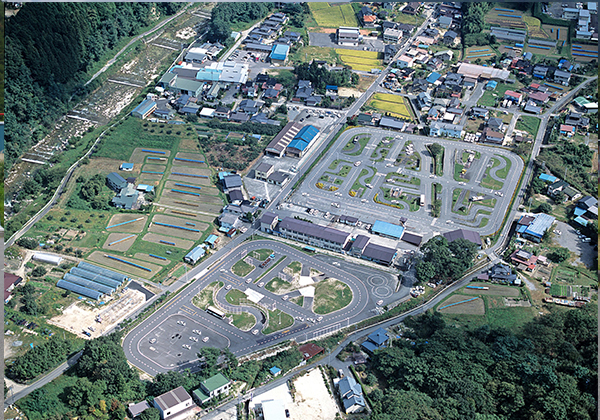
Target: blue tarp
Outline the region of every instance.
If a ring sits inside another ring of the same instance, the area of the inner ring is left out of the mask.
[[[587,220],[580,216],[579,216],[574,219],[575,222],[583,226],[587,226],[588,222]]]
[[[547,174],[541,174],[539,177],[541,180],[553,183],[554,182],[558,180],[558,178],[554,176]]]
[[[586,213],[586,211],[588,210],[577,207],[576,207],[574,211],[574,215],[576,216],[580,216]]]

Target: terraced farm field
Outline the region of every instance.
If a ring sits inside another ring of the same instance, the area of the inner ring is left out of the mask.
[[[397,117],[405,119],[413,119],[414,117],[410,109],[410,105],[407,104],[405,98],[399,95],[375,93],[369,102],[369,105],[374,107],[383,112],[389,113]]]
[[[348,26],[355,27],[359,26],[353,9],[350,4],[345,4],[333,6],[328,3],[309,3],[308,5],[313,17],[319,26],[324,27],[336,28],[340,26]]]

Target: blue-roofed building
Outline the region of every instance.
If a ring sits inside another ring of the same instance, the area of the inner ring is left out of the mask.
[[[154,190],[154,186],[152,186],[145,184],[140,184],[137,186],[137,190],[142,192],[149,193],[153,192]]]
[[[558,179],[557,177],[547,174],[540,174],[539,177],[539,179],[544,180],[542,181],[553,183],[557,181]]]
[[[338,391],[346,413],[358,413],[364,410],[366,406],[361,386],[356,381],[352,376],[346,376],[338,381],[337,385]]]
[[[399,225],[392,224],[387,222],[377,220],[372,226],[371,229],[372,233],[378,234],[382,236],[387,237],[400,240],[404,232],[404,227]]]
[[[332,85],[326,85],[326,90],[331,91],[337,92],[338,90],[338,86]]]
[[[428,83],[434,84],[441,76],[441,74],[436,72],[432,72],[426,79]]]
[[[200,259],[207,253],[202,245],[199,245],[194,248],[184,257],[184,261],[190,264],[195,265],[199,259]]]
[[[496,89],[498,83],[496,82],[498,81],[490,81],[485,85],[485,89],[488,90],[492,90]]]
[[[218,82],[221,75],[222,71],[217,69],[211,68],[203,68],[198,71],[196,75],[196,79],[199,81],[210,82]]]
[[[279,44],[275,44],[272,49],[270,56],[272,62],[280,63],[284,64],[287,60],[290,47],[288,46],[290,45]]]
[[[218,239],[218,236],[213,234],[212,234],[208,236],[204,242],[212,248],[214,248],[215,245]]]
[[[311,125],[309,125],[301,128],[287,146],[286,151],[286,155],[296,157],[302,157],[304,153],[309,147],[314,139],[318,136],[319,132],[317,128]]]
[[[574,218],[574,222],[575,222],[582,226],[588,226],[586,225],[590,222],[581,216],[578,216]]]
[[[134,109],[131,113],[131,115],[139,118],[144,119],[153,112],[157,108],[157,104],[153,101],[149,99],[146,99]]]
[[[281,369],[275,366],[274,366],[268,370],[274,376],[279,376],[277,375],[281,374]]]
[[[551,228],[555,221],[555,217],[542,213],[536,215],[530,223],[526,227],[521,234],[523,238],[528,239],[534,242],[540,243],[544,234],[547,230]]]
[[[386,343],[388,342],[389,338],[386,331],[382,328],[380,328],[368,336],[366,340],[361,345],[368,353],[373,354],[375,350],[386,347]]]
[[[132,171],[134,166],[134,164],[132,163],[122,163],[120,166],[120,170],[125,171]]]

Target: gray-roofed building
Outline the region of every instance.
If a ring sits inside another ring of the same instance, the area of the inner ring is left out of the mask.
[[[274,166],[265,162],[261,162],[255,169],[255,179],[266,181],[268,177],[272,174],[274,170]]]
[[[242,112],[236,112],[232,114],[231,115],[229,119],[233,122],[242,123],[246,122],[250,119],[250,115]]]
[[[239,189],[230,189],[228,193],[230,201],[233,204],[240,204],[244,199],[243,192]]]
[[[357,235],[353,242],[352,243],[350,249],[350,253],[352,256],[359,257],[361,256],[370,239],[368,236],[364,235]]]
[[[494,130],[499,131],[504,127],[504,123],[503,123],[502,119],[494,117],[490,117],[487,123],[487,126]]]
[[[464,239],[469,241],[475,244],[481,249],[482,243],[480,236],[477,232],[472,231],[463,229],[459,229],[449,232],[443,233],[443,236],[449,241],[447,242],[452,242],[458,239]]]
[[[444,16],[440,16],[438,20],[438,25],[442,28],[448,29],[452,25],[452,21],[453,22],[451,17]]]
[[[418,247],[422,241],[422,236],[412,233],[410,233],[405,231],[402,237],[402,240]]]
[[[508,265],[502,264],[497,264],[491,268],[488,272],[488,277],[491,281],[496,282],[511,284],[517,279],[517,275],[512,273],[511,269]]]
[[[555,221],[555,217],[542,213],[536,215],[532,222],[520,233],[526,239],[528,239],[538,243],[540,243],[544,234],[547,230],[551,228]]]
[[[542,109],[542,108],[536,105],[535,102],[531,101],[528,101],[525,106],[523,110],[526,112],[531,113],[537,115],[541,113]]]
[[[113,190],[118,192],[119,191],[127,186],[127,183],[125,179],[119,174],[115,172],[113,172],[108,175],[107,174],[106,181],[108,186]]]
[[[338,252],[342,252],[349,238],[350,234],[333,228],[325,227],[319,225],[304,221],[286,217],[280,222],[278,227],[279,233],[282,237],[288,238],[322,248]]]
[[[164,420],[181,413],[189,408],[193,407],[194,405],[192,398],[185,390],[182,386],[154,398],[153,405],[159,410],[161,418]]]
[[[405,127],[405,122],[396,119],[391,117],[382,117],[379,123],[381,127],[389,128],[401,130]]]
[[[571,73],[561,70],[556,70],[554,74],[554,78],[553,79],[555,83],[559,83],[568,86],[571,78]]]
[[[273,139],[267,146],[265,149],[265,154],[272,155],[279,157],[283,157],[285,151],[288,145],[293,139],[303,126],[303,125],[293,122],[289,122]]]
[[[490,29],[491,35],[494,35],[497,39],[501,40],[510,41],[518,43],[524,43],[526,35],[527,35],[527,31],[511,29],[507,29],[498,27],[491,27]]]
[[[276,171],[271,174],[267,177],[267,182],[272,184],[282,186],[286,184],[289,179],[289,175],[286,174],[280,171]]]
[[[260,230],[267,233],[273,233],[274,229],[278,222],[278,216],[275,214],[271,212],[265,212],[262,216],[260,220]]]
[[[206,255],[206,251],[204,246],[202,244],[197,246],[190,251],[185,255],[184,260],[186,262],[194,266],[197,262],[199,260]]]
[[[476,117],[484,118],[488,117],[489,113],[489,110],[484,108],[477,107],[473,107],[472,109],[471,107],[471,113]]]
[[[364,249],[361,256],[364,259],[388,266],[392,264],[397,254],[396,249],[391,248],[380,245],[369,243]]]
[[[444,44],[449,45],[451,46],[455,44],[459,39],[458,33],[454,32],[456,31],[449,30],[444,34],[443,39]]]
[[[228,229],[235,228],[237,227],[239,223],[239,219],[237,215],[232,213],[222,213],[219,217],[219,223],[221,227]]]
[[[139,416],[142,412],[149,408],[150,408],[150,406],[147,401],[142,401],[136,404],[132,403],[128,405],[128,410],[132,418]]]
[[[358,413],[364,410],[366,406],[361,385],[356,382],[352,376],[346,376],[338,381],[337,385],[340,396],[346,413]]]
[[[137,209],[138,199],[140,195],[135,186],[131,184],[126,184],[126,187],[121,189],[119,193],[110,201],[115,207],[130,210]]]

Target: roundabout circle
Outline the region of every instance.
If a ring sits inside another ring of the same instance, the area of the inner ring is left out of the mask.
[[[391,289],[387,286],[379,286],[374,289],[373,292],[374,295],[380,298],[384,298],[388,297],[392,295],[392,293]]]
[[[373,286],[382,286],[386,283],[386,279],[384,277],[380,276],[372,276],[368,278],[368,283]]]

